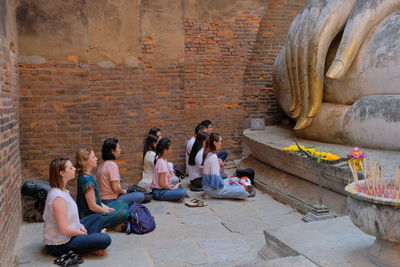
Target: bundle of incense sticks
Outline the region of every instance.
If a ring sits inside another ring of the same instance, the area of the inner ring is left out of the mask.
[[[381,166],[373,159],[364,159],[361,165],[361,171],[363,175],[365,180],[364,182],[360,182],[359,174],[356,169],[354,162],[350,161],[348,162],[350,167],[355,184],[355,191],[376,197],[399,199],[400,201],[400,168],[397,168],[396,175],[394,181],[391,179],[385,180]]]

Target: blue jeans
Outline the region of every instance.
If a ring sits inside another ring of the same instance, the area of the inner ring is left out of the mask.
[[[63,254],[67,253],[72,250],[74,253],[81,254],[87,253],[98,250],[102,249],[106,249],[111,243],[111,237],[105,233],[100,233],[103,228],[103,217],[99,214],[94,214],[86,217],[80,220],[81,224],[83,224],[87,230],[88,235],[78,236],[72,237],[67,243],[59,245],[47,245],[47,249],[49,253],[57,257],[61,256]]]
[[[118,196],[118,198],[114,199],[102,199],[101,201],[106,205],[116,200],[123,200],[127,202],[129,207],[130,206],[135,202],[136,203],[142,203],[145,197],[144,198],[144,193],[140,192],[130,192],[132,193],[123,194]]]
[[[152,193],[154,199],[157,200],[166,201],[170,201],[179,200],[183,198],[189,197],[186,192],[186,191],[183,187],[179,187],[179,188],[167,190],[168,189],[159,189],[153,188]]]
[[[215,189],[214,188],[203,185],[204,192],[205,194],[214,198],[236,199],[246,199],[249,195],[249,194],[243,186],[238,183],[229,184],[229,178],[223,180],[224,182],[224,186],[223,188]]]

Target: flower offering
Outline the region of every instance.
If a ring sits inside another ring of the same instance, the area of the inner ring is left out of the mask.
[[[349,154],[349,163],[351,163],[353,164],[356,171],[361,170],[362,165],[366,156],[358,147],[354,147],[350,153]]]

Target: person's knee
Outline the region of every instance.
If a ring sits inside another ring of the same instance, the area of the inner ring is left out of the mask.
[[[140,192],[131,192],[133,193],[128,193],[130,194],[129,198],[129,202],[133,203],[134,202],[139,203],[143,202],[144,198],[144,193]]]
[[[111,244],[112,240],[110,235],[106,233],[100,233],[100,237],[99,235],[97,242],[98,240],[98,243],[101,247],[106,248]]]

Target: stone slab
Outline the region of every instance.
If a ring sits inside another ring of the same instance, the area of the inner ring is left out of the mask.
[[[241,264],[235,266],[237,267],[288,267],[314,267],[318,266],[316,265],[312,262],[300,254],[299,256],[293,256],[282,258],[272,260],[265,262],[253,262],[245,264]]]
[[[143,235],[127,235],[123,233],[109,232],[113,241],[108,250],[108,254],[101,257],[83,255],[85,262],[82,266],[104,267],[113,266],[193,266],[233,266],[243,264],[262,264],[266,262],[256,253],[265,243],[263,230],[271,226],[266,218],[277,223],[282,220],[287,224],[303,223],[298,219],[302,215],[292,216],[287,215],[297,212],[289,206],[281,203],[259,190],[255,197],[240,201],[204,198],[202,193],[189,192],[191,198],[198,198],[207,202],[209,206],[198,208],[189,208],[182,202],[152,201],[146,205],[155,217],[157,226],[154,232]],[[16,260],[16,266],[53,266],[54,257],[47,255],[42,242],[42,223],[23,224],[15,250]],[[188,183],[186,178],[182,183],[186,188]]]
[[[253,131],[249,129],[245,130],[243,139],[253,156],[258,160],[277,169],[281,170],[316,184],[319,182],[320,172],[323,176],[321,183],[324,187],[341,194],[345,195],[344,188],[348,181],[352,176],[349,169],[345,163],[336,165],[320,164],[304,157],[283,151],[283,147],[293,145],[294,143],[293,139],[297,140],[299,144],[309,146],[314,146],[318,151],[331,152],[336,154],[343,158],[347,157],[348,153],[352,150],[351,146],[324,143],[305,139],[297,138],[293,130],[284,126],[269,126],[262,130]],[[400,152],[361,148],[368,157],[373,158],[379,162],[384,171],[385,177],[393,177],[396,169],[400,160]]]
[[[289,249],[288,253],[296,252],[300,255],[302,255],[314,263],[320,266],[343,267],[369,267],[376,266],[369,262],[368,255],[368,250],[375,238],[360,231],[351,221],[347,215],[343,217],[322,221],[291,225],[277,229],[266,229],[266,236],[270,235],[272,237],[283,243]]]

